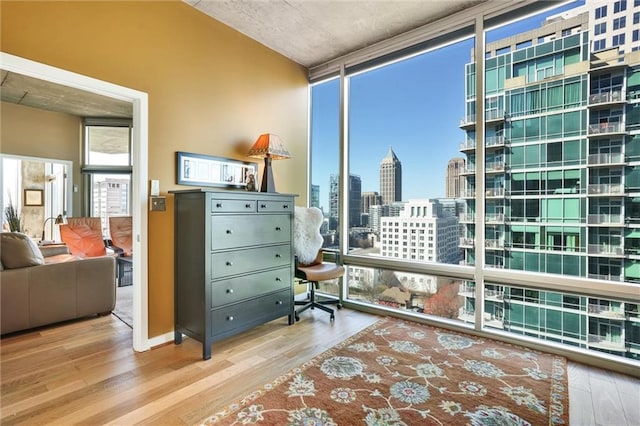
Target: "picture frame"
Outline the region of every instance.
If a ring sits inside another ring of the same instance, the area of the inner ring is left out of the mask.
[[[43,191],[42,189],[24,189],[24,199],[23,206],[43,206],[44,202]]]
[[[217,187],[252,190],[251,185],[247,188],[247,182],[254,182],[257,180],[258,164],[254,162],[249,162],[214,156],[178,151],[176,154],[176,184],[183,185]],[[253,179],[250,179],[250,175],[253,175]]]

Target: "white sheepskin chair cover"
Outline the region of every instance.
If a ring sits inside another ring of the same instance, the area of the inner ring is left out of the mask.
[[[320,249],[323,243],[323,239],[320,233],[320,227],[323,220],[321,209],[314,207],[307,208],[295,206],[294,233],[293,237],[294,247],[294,252],[301,264],[309,264],[315,260]]]

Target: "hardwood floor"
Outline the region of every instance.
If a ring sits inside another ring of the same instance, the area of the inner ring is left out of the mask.
[[[376,321],[379,317],[347,309],[336,311],[336,321],[332,324],[324,312],[306,312],[295,326],[289,327],[283,318],[214,344],[210,361],[201,360],[201,343],[187,338],[182,345],[168,344],[143,353],[134,353],[131,347],[132,330],[113,316],[85,320],[4,338],[0,348],[1,398],[1,425],[52,425],[86,424],[130,425],[134,424],[173,425],[196,424],[204,418],[293,367],[317,355]],[[640,420],[640,380],[570,362],[569,369],[569,384],[571,425],[637,425]]]

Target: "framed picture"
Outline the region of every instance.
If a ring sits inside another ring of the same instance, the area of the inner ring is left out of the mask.
[[[24,206],[43,206],[43,190],[39,189],[24,189]]]
[[[176,152],[176,183],[182,185],[222,187],[230,188],[247,189],[247,183],[252,182],[250,188],[253,184],[257,180],[258,164],[253,162],[247,162],[225,158],[185,152],[179,152]]]

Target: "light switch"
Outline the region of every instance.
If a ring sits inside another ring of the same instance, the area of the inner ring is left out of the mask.
[[[151,183],[150,196],[154,197],[160,195],[159,184],[159,180],[151,180]]]

